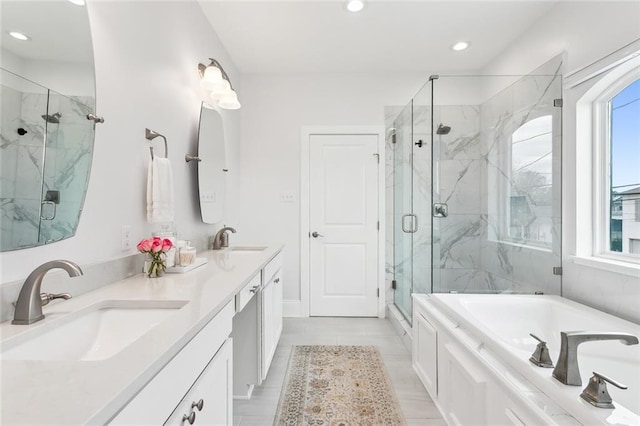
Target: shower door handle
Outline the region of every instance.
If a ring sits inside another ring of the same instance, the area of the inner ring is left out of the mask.
[[[56,202],[46,200],[41,202],[41,212],[40,219],[43,220],[51,220],[55,219],[56,215]],[[48,205],[52,206],[52,211],[51,215],[47,216],[44,216],[44,206],[45,206]]]
[[[418,228],[418,219],[416,215],[414,214],[406,214],[402,216],[402,228],[403,232],[408,233],[413,233],[417,232]],[[406,226],[407,224],[407,218],[411,218],[411,226],[410,228]]]

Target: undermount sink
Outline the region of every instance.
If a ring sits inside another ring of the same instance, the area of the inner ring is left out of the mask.
[[[115,355],[127,347],[188,303],[183,300],[106,300],[38,326],[34,329],[6,340],[2,345],[1,360],[61,360],[94,361],[107,359]]]
[[[254,254],[258,252],[264,251],[267,247],[265,246],[234,246],[226,248],[228,251],[236,253]]]

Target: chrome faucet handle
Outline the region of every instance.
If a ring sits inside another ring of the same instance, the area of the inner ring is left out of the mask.
[[[607,389],[607,382],[620,389],[626,390],[627,386],[603,375],[594,371],[592,376],[587,385],[581,394],[580,397],[588,402],[592,405],[598,408],[606,408],[610,409],[615,407]]]
[[[553,368],[553,363],[550,357],[549,351],[546,345],[547,342],[534,335],[533,333],[528,334],[539,342],[533,354],[529,359],[530,362],[539,367],[546,368]]]
[[[43,306],[47,305],[50,301],[57,299],[61,299],[68,300],[73,297],[68,293],[53,294],[51,293],[40,293],[41,303],[42,301],[42,306]]]

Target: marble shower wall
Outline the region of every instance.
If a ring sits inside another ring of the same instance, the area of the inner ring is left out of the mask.
[[[483,186],[480,177],[482,159],[480,147],[480,107],[472,106],[436,106],[434,110],[434,128],[440,124],[452,128],[447,135],[436,135],[434,139],[434,157],[435,177],[433,199],[433,203],[446,203],[448,210],[448,216],[443,218],[433,218],[433,292],[457,291],[462,292],[477,292],[483,290],[480,251],[480,243],[483,233],[484,223],[482,219],[480,202]]]
[[[29,88],[25,90],[17,90],[5,85],[1,86],[2,110],[0,157],[2,172],[0,179],[0,200],[2,207],[0,250],[15,249],[64,238],[74,234],[84,199],[85,187],[90,170],[93,139],[93,124],[85,118],[86,114],[94,110],[93,98],[80,97],[70,98],[42,88]],[[52,205],[40,205],[48,190],[59,191],[59,202],[56,206],[55,217],[50,220],[40,220],[40,216],[50,217],[54,214]],[[47,114],[51,115],[60,113],[59,123],[46,122],[42,116]]]

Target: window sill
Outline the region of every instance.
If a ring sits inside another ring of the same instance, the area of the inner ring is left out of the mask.
[[[636,277],[640,277],[640,264],[635,264],[627,262],[616,260],[600,257],[586,256],[582,257],[575,256],[569,258],[574,264],[581,265],[626,275]]]

